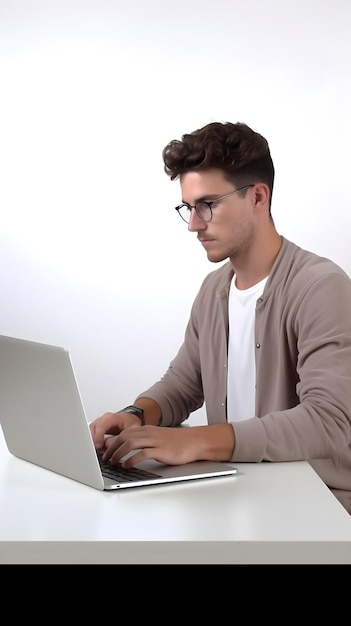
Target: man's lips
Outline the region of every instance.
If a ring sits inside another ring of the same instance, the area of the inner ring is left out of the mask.
[[[198,238],[199,242],[204,246],[210,245],[213,241],[214,243],[214,239],[206,238]]]

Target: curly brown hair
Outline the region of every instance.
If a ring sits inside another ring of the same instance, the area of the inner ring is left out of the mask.
[[[222,170],[225,177],[237,187],[252,183],[263,182],[269,186],[271,198],[274,184],[274,167],[267,140],[244,123],[212,122],[201,128],[190,133],[183,135],[181,140],[173,140],[167,144],[163,150],[162,155],[166,174],[173,180],[185,173],[191,171],[199,171],[214,168]]]

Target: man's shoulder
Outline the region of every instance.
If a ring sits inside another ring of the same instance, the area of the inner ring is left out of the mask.
[[[320,276],[328,274],[338,274],[349,278],[345,270],[334,261],[315,252],[301,247],[294,243],[286,239],[283,239],[282,253],[281,258],[282,264],[287,270],[291,274],[309,275]]]
[[[315,252],[309,249],[304,248],[292,241],[282,236],[282,244],[280,252],[278,256],[286,261],[291,260],[295,262],[302,261],[320,262],[319,261],[324,258]]]

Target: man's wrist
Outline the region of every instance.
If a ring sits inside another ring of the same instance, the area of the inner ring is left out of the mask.
[[[141,424],[141,425],[145,425],[145,423],[144,410],[139,407],[137,407],[134,405],[130,405],[119,411],[121,413],[129,413],[135,415],[140,418]]]

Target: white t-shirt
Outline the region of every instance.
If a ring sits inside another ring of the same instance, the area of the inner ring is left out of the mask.
[[[256,382],[255,365],[255,353],[254,330],[256,301],[261,296],[268,277],[246,290],[237,289],[234,276],[230,287],[229,298],[229,326],[227,388],[227,420],[233,422],[247,419],[255,415],[255,386]]]

